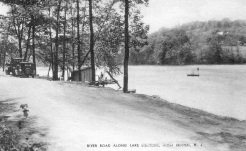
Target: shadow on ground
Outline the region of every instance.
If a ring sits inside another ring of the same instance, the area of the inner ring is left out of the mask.
[[[44,138],[47,134],[48,129],[44,127],[37,127],[36,124],[38,117],[32,116],[25,117],[23,113],[19,103],[15,102],[23,98],[11,98],[1,101],[0,102],[0,137],[2,138],[6,137],[7,138],[12,138],[10,139],[4,139],[9,141],[7,142],[1,142],[4,140],[0,140],[0,150],[3,149],[11,149],[9,150],[16,148],[17,150],[30,149],[35,150],[33,149],[37,148],[41,151],[45,151],[47,148],[48,143],[42,140],[46,140]],[[4,133],[7,129],[8,133]],[[9,114],[13,116],[10,118]]]
[[[1,101],[0,99],[0,120],[1,122],[1,117],[6,115],[7,114],[15,112],[17,112],[20,110],[15,107],[19,104],[14,101],[16,101],[22,98],[11,98],[9,99],[3,100]]]
[[[230,133],[225,132],[215,133],[210,134],[210,133],[201,132],[197,132],[197,134],[198,134],[213,142],[216,142],[220,144],[229,144],[229,148],[234,151],[241,151],[242,148],[246,148],[246,136],[245,134],[237,135]]]

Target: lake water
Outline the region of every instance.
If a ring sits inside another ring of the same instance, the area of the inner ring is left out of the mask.
[[[237,118],[241,120],[246,120],[246,65],[196,65],[192,66],[129,66],[129,89],[136,89],[138,94],[139,93],[151,95],[157,95],[166,100],[170,102],[176,103],[194,108],[200,109],[219,115],[227,116]],[[186,75],[192,73],[193,69],[196,73],[199,67],[199,77],[192,77]],[[120,81],[121,86],[123,86],[123,74],[115,78]],[[111,85],[110,87],[117,89],[117,85]]]

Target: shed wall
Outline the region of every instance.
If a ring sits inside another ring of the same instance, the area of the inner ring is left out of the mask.
[[[85,81],[91,82],[92,80],[92,71],[90,68],[88,69],[81,70],[81,78],[82,82],[87,82]],[[75,81],[79,81],[79,71],[75,71],[73,72],[73,76],[72,80]]]

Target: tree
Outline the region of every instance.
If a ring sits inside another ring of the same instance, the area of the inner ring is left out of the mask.
[[[27,60],[28,52],[30,45],[31,35],[31,31],[32,25],[31,25],[33,21],[34,20],[31,20],[29,24],[28,25],[28,35],[26,45],[26,51],[24,56],[24,60]],[[32,17],[30,18],[32,19]]]
[[[48,10],[49,12],[49,31],[46,31],[49,33],[50,47],[50,51],[51,61],[50,62],[52,71],[52,73],[54,69],[53,66],[54,61],[53,56],[54,56],[53,53],[53,49],[52,34],[52,28],[51,13],[51,5]]]
[[[14,34],[18,40],[18,45],[19,57],[22,58],[22,48],[23,36],[25,28],[25,24],[26,20],[24,9],[20,6],[13,6],[15,5],[11,6],[11,11],[10,9],[11,14],[10,18],[11,22],[10,22],[12,25],[10,31],[10,32]]]
[[[10,24],[7,24],[6,23],[8,23],[8,18],[5,16],[1,16],[3,20],[5,23],[5,24],[3,23],[1,23],[1,32],[2,36],[1,37],[1,41],[0,46],[1,44],[0,57],[1,59],[0,66],[2,66],[3,70],[4,72],[5,68],[5,63],[6,53],[10,53],[12,56],[12,54],[13,53],[9,52],[9,47],[13,48],[11,47],[13,47],[9,40],[9,36],[10,32],[9,33],[10,28]],[[2,61],[2,65],[1,64]]]
[[[33,63],[40,61],[47,65],[49,63],[53,70],[53,80],[58,80],[58,70],[60,66],[63,71],[63,75],[64,77],[65,66],[73,65],[73,71],[75,67],[81,70],[81,65],[91,66],[93,71],[92,80],[95,81],[95,67],[104,67],[112,75],[121,73],[120,68],[122,64],[122,55],[118,53],[125,47],[129,48],[128,53],[123,53],[127,56],[124,62],[128,67],[129,51],[139,52],[141,47],[146,46],[148,27],[143,24],[141,20],[142,17],[138,8],[138,4],[147,4],[148,0],[137,0],[129,1],[128,18],[127,24],[128,30],[126,35],[125,32],[124,5],[124,0],[111,0],[107,1],[97,0],[82,1],[86,5],[80,8],[80,0],[62,0],[54,1],[50,1],[42,7],[36,4],[31,5],[27,4],[19,6],[22,9],[15,12],[17,15],[13,16],[16,22],[20,20],[19,24],[24,22],[23,27],[22,38],[22,42],[19,42],[22,52],[22,50],[26,49],[25,54],[21,52],[27,60],[33,55]],[[68,12],[63,6],[67,4],[72,13]],[[70,41],[66,43],[66,41],[69,35],[71,35]],[[85,6],[88,4],[89,11],[86,11],[87,7]],[[13,18],[9,21],[13,25]],[[16,38],[18,41],[18,36],[15,31]],[[79,14],[82,10],[85,14]],[[14,33],[14,29],[13,27],[11,32]],[[51,36],[54,32],[55,37]],[[124,43],[128,40],[126,46]],[[21,19],[25,20],[26,22],[21,21]],[[78,14],[74,14],[75,10]],[[81,75],[79,75],[80,79],[81,81]],[[41,22],[37,21],[41,19]],[[33,51],[30,51],[31,47]]]
[[[129,52],[129,29],[128,24],[129,8],[129,0],[125,0],[125,50],[124,65],[124,76],[123,83],[124,81],[123,88],[123,92],[126,93],[127,93],[128,89],[128,68]]]
[[[74,23],[75,25],[74,12],[72,5],[70,8],[71,12],[71,20],[72,24],[71,22],[71,29],[72,27],[71,31],[72,29],[71,34],[72,34],[71,38],[72,52],[72,58],[75,59],[75,42],[74,44],[75,38],[74,36],[75,32],[75,27]],[[76,62],[72,61],[72,69],[74,72],[75,68],[75,63]]]
[[[223,55],[224,57],[223,50],[221,44],[221,37],[217,35],[213,35],[207,39],[208,45],[209,43],[209,48],[207,53],[206,56],[207,61],[212,64],[219,64],[223,63]]]
[[[122,62],[121,59],[119,61],[118,53],[124,42],[124,20],[121,15],[117,12],[116,7],[115,7],[118,1],[116,0],[111,0],[113,1],[109,1],[106,3],[94,3],[94,20],[96,20],[94,23],[95,30],[94,31],[94,41],[95,47],[94,45],[95,53],[95,65],[99,68],[103,67],[106,70],[112,75],[116,75],[121,73],[120,68]]]
[[[78,63],[79,77],[79,81],[81,81],[81,58],[80,58],[81,56],[80,43],[81,45],[80,40],[80,30],[79,26],[80,20],[79,9],[80,11],[79,7],[80,9],[79,4],[79,0],[76,1],[77,7],[77,47],[78,59]]]
[[[66,32],[67,20],[67,16],[66,18],[67,14],[66,16],[67,12],[67,6],[68,8],[67,3],[66,1],[65,3],[65,7],[64,10],[65,8],[64,13],[64,23],[63,27],[64,25],[63,34],[63,58],[62,73],[62,77],[65,77],[65,58],[66,44],[66,38],[67,40],[66,36]]]
[[[173,29],[173,30],[163,32],[162,35],[159,39],[155,44],[154,50],[156,54],[159,64],[170,64],[174,65],[185,64],[189,64],[193,62],[194,62],[194,55],[192,51],[192,46],[190,42],[190,38],[189,38],[184,30],[177,30]]]
[[[59,48],[58,38],[60,23],[60,12],[61,4],[62,0],[59,0],[58,3],[56,14],[57,15],[56,20],[56,31],[55,44],[55,48],[54,61],[54,65],[53,76],[53,80],[58,80],[58,63],[59,65],[58,60],[58,54],[59,56],[58,50],[59,52],[58,48],[59,50],[58,46]]]
[[[132,7],[136,6],[138,4],[143,4],[147,5],[148,4],[148,0],[136,0],[128,1],[130,0],[125,0],[125,33],[125,50],[124,65],[124,69],[123,86],[123,92],[126,93],[128,92],[128,71],[129,53],[129,41],[130,43],[129,34],[129,9]],[[138,39],[134,37],[136,37],[136,35],[133,35],[132,45],[135,49],[138,44],[142,45],[141,44],[143,43],[137,43],[138,41]],[[133,16],[133,23],[135,20],[135,22],[139,21],[139,17],[137,16]],[[142,27],[142,23],[138,28],[137,26],[135,30],[139,31],[139,29],[137,29]],[[137,10],[137,14],[141,13],[139,12],[141,11]],[[129,6],[129,4],[131,1],[131,6]],[[140,38],[144,38],[146,37],[142,37]],[[145,29],[148,30],[148,29],[149,28]]]
[[[94,54],[94,36],[93,25],[93,21],[92,6],[92,0],[89,0],[89,16],[90,20],[89,18],[90,24],[90,44],[91,60],[92,76],[92,82],[95,82],[95,69]]]
[[[36,62],[35,49],[35,33],[36,27],[35,29],[35,25],[33,22],[32,29],[32,42],[33,42],[32,46],[33,50],[33,55],[32,53],[33,57],[34,69],[36,72]],[[32,17],[32,19],[33,21],[35,17]]]

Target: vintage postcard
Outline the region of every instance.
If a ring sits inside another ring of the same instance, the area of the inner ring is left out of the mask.
[[[246,107],[245,103],[246,85],[246,1],[242,0],[94,0],[0,0],[0,151],[242,151],[246,150]]]

